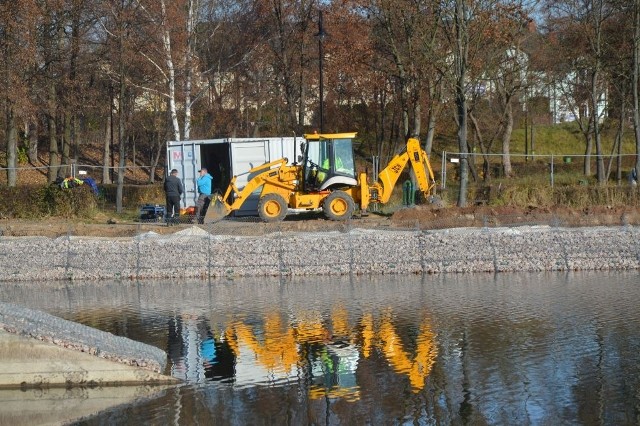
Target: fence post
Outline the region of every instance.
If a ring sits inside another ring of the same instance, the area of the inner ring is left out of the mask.
[[[555,155],[551,154],[550,173],[550,182],[552,189],[554,185],[554,156]]]

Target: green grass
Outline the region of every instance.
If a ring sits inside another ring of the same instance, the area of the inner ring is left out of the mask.
[[[556,155],[561,156],[566,155],[585,154],[585,139],[576,123],[562,123],[554,125],[537,125],[533,126],[533,133],[534,145],[532,150],[529,146],[529,153],[533,153],[543,155]],[[605,123],[601,132],[603,154],[610,155],[613,146],[617,130],[614,123]],[[514,154],[525,154],[525,130],[521,128],[513,131],[511,143],[511,152]],[[633,129],[627,127],[623,136],[623,140],[621,152],[624,154],[635,154],[635,142],[633,136]],[[531,138],[531,130],[529,130],[529,138]],[[595,154],[595,146],[592,153]]]

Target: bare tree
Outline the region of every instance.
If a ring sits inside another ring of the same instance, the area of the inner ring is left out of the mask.
[[[611,16],[610,4],[603,0],[565,0],[550,2],[548,20],[553,32],[562,36],[556,38],[559,47],[557,59],[565,63],[565,75],[560,87],[567,87],[566,81],[575,81],[573,92],[565,91],[566,96],[572,99],[579,117],[586,116],[587,126],[579,119],[579,124],[585,137],[586,153],[584,170],[586,174],[590,174],[590,158],[592,144],[595,144],[597,169],[596,173],[599,184],[605,184],[605,174],[601,132],[601,122],[607,109],[602,107],[606,100],[606,89],[607,83],[604,78],[603,59],[605,54],[604,37],[604,26]]]
[[[634,132],[636,147],[636,154],[635,169],[637,173],[640,173],[640,90],[639,86],[640,72],[640,1],[635,0],[633,10],[633,55],[632,74],[633,114]]]
[[[37,9],[32,1],[27,1],[17,4],[10,4],[4,1],[0,6],[0,52],[2,59],[0,83],[2,90],[1,104],[3,108],[4,128],[4,137],[6,145],[7,173],[7,181],[9,186],[17,186],[17,170],[18,130],[20,119],[26,120],[30,114],[31,108],[30,101],[30,81],[34,67],[34,57],[35,41],[33,32],[25,32],[23,26],[35,25],[35,20],[37,16]]]
[[[142,24],[137,0],[109,0],[103,4],[102,12],[106,19],[101,20],[104,52],[104,60],[103,69],[116,90],[114,94],[115,104],[117,108],[117,133],[118,155],[116,202],[116,212],[123,212],[123,198],[127,145],[127,123],[133,103],[131,99],[136,96],[132,88],[140,84],[140,80],[144,79],[144,72],[136,67],[138,54],[136,47],[140,41],[132,36],[136,34],[134,30]]]
[[[427,126],[427,146],[431,149],[436,121],[439,110],[438,105],[440,98],[443,70],[446,66],[440,31],[440,3],[427,0],[414,2],[380,0],[369,2],[367,12],[373,22],[371,36],[378,52],[370,66],[379,67],[393,84],[393,93],[399,107],[401,132],[398,136],[402,139],[422,134],[423,105],[428,116]]]

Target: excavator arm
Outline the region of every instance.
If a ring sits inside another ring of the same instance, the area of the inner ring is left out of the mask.
[[[435,187],[435,181],[433,172],[426,152],[422,149],[418,140],[414,138],[409,138],[404,152],[395,156],[389,163],[386,168],[379,173],[377,182],[369,186],[370,197],[370,201],[379,202],[383,204],[388,202],[395,186],[402,172],[409,162],[415,175],[419,188],[426,200],[431,195]]]

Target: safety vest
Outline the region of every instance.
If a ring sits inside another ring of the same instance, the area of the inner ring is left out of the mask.
[[[64,179],[61,186],[62,188],[67,189],[71,188],[76,187],[83,184],[84,182],[80,179],[71,177],[67,177],[69,178]]]

